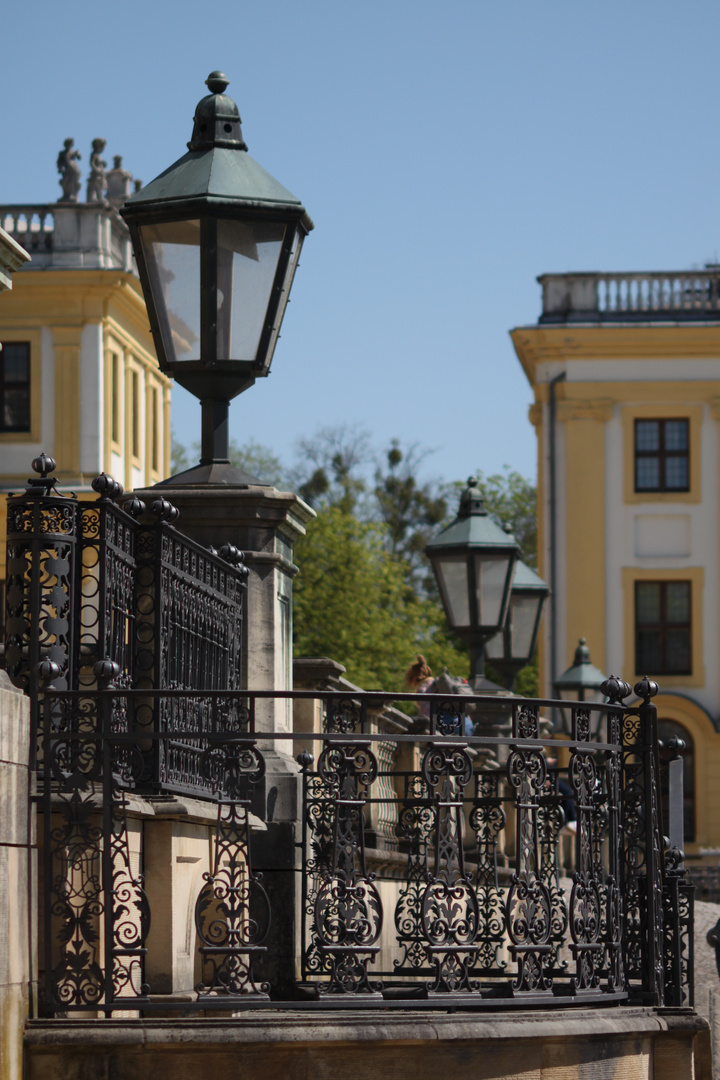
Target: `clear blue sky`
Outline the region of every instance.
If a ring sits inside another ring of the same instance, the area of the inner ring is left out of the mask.
[[[74,136],[86,166],[92,137],[107,138],[106,156],[122,153],[126,167],[147,182],[184,152],[195,106],[211,68],[227,72],[251,155],[303,200],[316,224],[304,252],[270,376],[235,401],[231,411],[232,435],[264,442],[289,461],[295,439],[324,425],[359,423],[382,445],[394,436],[435,449],[424,465],[428,474],[452,481],[479,467],[490,473],[507,463],[530,477],[535,473],[535,437],[526,415],[531,396],[506,332],[538,318],[540,298],[536,275],[544,271],[682,269],[719,257],[718,192],[720,2],[716,0],[542,0],[204,0],[128,0],[121,4],[36,0],[31,4],[7,4],[3,16],[3,98],[0,202],[52,202],[60,195],[54,161],[65,137]],[[174,425],[186,442],[199,437],[199,405],[176,390]]]

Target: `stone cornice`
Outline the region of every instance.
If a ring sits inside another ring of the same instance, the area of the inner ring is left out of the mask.
[[[709,358],[720,358],[720,324],[685,323],[681,324],[645,324],[630,323],[621,325],[597,325],[523,326],[509,331],[516,352],[531,385],[536,385],[536,367],[542,363],[564,363],[575,360],[591,360],[636,359],[641,360]]]

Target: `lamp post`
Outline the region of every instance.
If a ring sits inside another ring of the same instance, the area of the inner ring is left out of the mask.
[[[486,655],[501,672],[507,689],[512,691],[517,673],[533,660],[543,606],[549,592],[547,584],[524,562],[517,560],[510,595],[509,611],[502,631],[488,641],[485,649]]]
[[[602,687],[608,677],[592,664],[585,638],[580,638],[574,655],[573,664],[555,680],[554,687],[556,696],[566,701],[575,701],[601,704],[605,699]],[[598,714],[595,729],[595,737],[598,737],[603,714]],[[566,717],[563,710],[562,723],[566,725]]]
[[[160,368],[202,401],[201,467],[228,463],[228,402],[268,374],[303,241],[313,224],[301,202],[250,157],[243,139],[237,104],[224,93],[229,80],[216,70],[205,81],[211,93],[198,103],[188,152],[124,204],[120,211],[129,228]]]
[[[484,644],[504,627],[508,610],[512,580],[519,551],[516,541],[494,522],[487,512],[475,478],[471,477],[461,499],[457,517],[426,545],[425,551],[431,561],[450,628],[469,642],[471,657],[471,684],[476,692],[497,691],[499,687],[484,677]]]
[[[573,664],[555,680],[554,686],[557,696],[568,701],[577,700],[583,702],[600,703],[605,699],[601,688],[607,677],[592,664],[585,638],[580,638],[574,655]]]

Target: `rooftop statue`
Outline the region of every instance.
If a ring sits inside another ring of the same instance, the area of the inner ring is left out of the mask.
[[[90,174],[87,184],[87,203],[105,202],[104,196],[106,184],[106,176],[105,171],[106,163],[100,156],[106,145],[106,139],[97,138],[92,141],[92,153],[90,159]]]
[[[81,184],[81,171],[78,161],[82,159],[80,152],[74,148],[74,139],[69,138],[64,140],[64,149],[60,151],[57,161],[57,168],[60,175],[60,183],[63,193],[58,201],[77,202]]]
[[[124,204],[130,194],[130,185],[133,178],[131,173],[122,167],[122,156],[116,154],[113,159],[113,168],[106,173],[107,188],[107,201],[117,209]]]

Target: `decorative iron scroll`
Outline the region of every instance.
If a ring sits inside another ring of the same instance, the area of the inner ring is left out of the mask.
[[[302,961],[303,977],[329,974],[331,967],[331,958],[320,950],[320,942],[316,932],[314,918],[318,892],[322,883],[330,874],[333,862],[333,848],[335,821],[335,801],[338,789],[337,780],[332,778],[326,783],[317,773],[309,772],[314,759],[308,750],[297,758],[303,771],[304,841],[303,886],[303,907],[305,930]]]
[[[33,682],[39,663],[44,659],[57,664],[59,672],[54,684],[59,688],[74,688],[75,671],[74,638],[76,633],[77,609],[74,572],[78,524],[76,498],[63,496],[56,489],[56,480],[49,475],[56,467],[53,459],[42,454],[32,462],[32,468],[40,476],[29,480],[25,493],[7,498],[7,540],[5,665],[9,676],[18,687],[27,690],[35,689]]]
[[[477,849],[477,872],[476,891],[478,906],[478,916],[477,951],[474,958],[473,973],[487,976],[503,974],[507,968],[507,961],[501,958],[501,952],[506,942],[505,927],[505,898],[498,881],[498,839],[505,826],[506,818],[499,792],[499,786],[502,774],[498,770],[485,773],[475,773],[476,796],[469,820],[476,837]]]
[[[212,872],[204,874],[205,884],[196,901],[195,918],[203,969],[203,980],[197,987],[199,1001],[219,995],[268,998],[269,983],[257,983],[253,975],[253,961],[262,958],[267,952],[266,942],[270,927],[270,903],[259,873],[254,873],[251,867],[249,821],[252,786],[259,783],[265,772],[264,759],[254,742],[239,742],[227,739],[203,752],[201,763],[207,783],[216,783],[225,796],[219,800]]]
[[[318,994],[375,994],[379,992],[369,983],[367,967],[379,950],[377,943],[381,933],[383,916],[380,896],[366,867],[364,840],[364,810],[366,789],[377,777],[377,762],[368,743],[356,741],[352,743],[331,743],[325,745],[318,762],[318,774],[325,784],[336,786],[332,863],[324,876],[315,901],[315,927],[319,951],[331,960],[330,982],[318,985]]]
[[[422,925],[422,906],[430,869],[430,852],[435,817],[428,787],[420,773],[409,773],[404,778],[405,792],[399,815],[397,831],[402,847],[407,849],[407,864],[405,880],[399,891],[394,914],[397,941],[402,950],[401,956],[393,961],[396,974],[416,974],[426,970],[427,959],[425,938]]]
[[[639,998],[660,1006],[664,997],[663,863],[656,711],[651,699],[657,693],[658,685],[647,678],[635,684],[634,693],[644,700],[638,709],[629,711],[623,719],[623,821],[624,843],[623,892],[625,903],[626,973],[629,980]]]
[[[597,875],[602,882],[601,891],[603,902],[601,933],[604,949],[604,967],[607,974],[607,991],[614,992],[622,990],[625,982],[622,942],[622,931],[624,923],[624,907],[620,884],[622,872],[622,853],[621,848],[622,826],[622,737],[623,721],[622,714],[616,709],[609,709],[607,713],[607,742],[616,748],[606,754],[604,789],[605,795],[601,828],[595,834],[594,857]]]
[[[138,754],[113,739],[113,708],[112,695],[75,697],[58,704],[47,693],[43,730],[45,773],[43,801],[45,900],[45,957],[44,1006],[47,1010],[97,1007],[109,1012],[143,1000],[147,990],[144,979],[144,961],[150,914],[140,874],[133,868],[130,851],[125,788],[134,785],[143,762]],[[116,665],[108,665],[103,673],[117,674]],[[102,665],[96,665],[96,678],[102,682]]]
[[[598,788],[599,783],[593,754],[575,745],[570,761],[568,775],[574,792],[577,815],[575,870],[570,901],[570,927],[572,938],[570,949],[576,964],[573,986],[577,993],[594,990],[599,986],[603,953],[601,938],[602,925],[602,898],[594,858],[594,844]],[[589,715],[587,732],[579,721],[585,714],[576,712],[574,737],[585,742],[589,736]]]
[[[687,878],[685,870],[682,866],[683,853],[676,848],[670,848],[666,853],[666,869],[663,896],[664,934],[664,1001],[666,1006],[681,1007],[692,1007],[694,1003],[693,984],[694,953],[693,924],[695,887]]]
[[[538,848],[538,823],[540,799],[547,780],[547,765],[541,749],[513,747],[507,762],[507,778],[516,792],[516,869],[513,874],[506,905],[507,930],[511,942],[510,951],[517,964],[517,972],[513,985],[514,993],[532,993],[551,992],[552,980],[547,971],[552,956],[552,904],[548,888],[542,879]],[[539,739],[539,719],[536,707],[524,707],[513,719],[513,735],[521,739]]]
[[[135,685],[137,648],[136,613],[137,537],[139,526],[132,516],[113,502],[123,494],[122,485],[102,473],[91,484],[100,497],[96,503],[80,503],[78,507],[80,534],[79,569],[81,602],[76,665],[81,686],[93,686],[92,665],[99,659],[107,658],[118,665],[120,671],[114,684],[128,688]],[[144,511],[144,504],[138,500],[130,500],[136,504],[139,512]]]
[[[328,1005],[373,1003],[379,993],[413,1007],[495,1007],[512,995],[524,1003],[624,1001],[630,989],[638,1000],[655,1001],[653,955],[661,960],[664,1001],[684,1005],[690,1000],[692,899],[677,862],[661,867],[660,924],[647,900],[647,839],[659,843],[657,808],[648,786],[654,779],[649,746],[632,732],[647,717],[612,702],[604,706],[605,743],[586,738],[585,708],[574,705],[568,792],[555,782],[565,771],[547,763],[554,744],[540,734],[539,703],[517,700],[507,768],[500,771],[482,736],[403,734],[317,733],[323,749],[316,771],[309,750],[299,755],[304,779],[302,829],[302,979],[289,996],[295,1001],[312,994]],[[145,733],[126,724],[146,707],[167,709],[185,727],[153,733],[155,741],[200,742],[201,785],[219,803],[209,871],[193,904],[201,970],[197,1009],[276,1006],[293,982],[272,951],[269,895],[250,858],[251,802],[263,777],[264,761],[252,719],[259,692],[227,694],[131,689],[61,691],[40,683],[44,699],[42,736],[45,770],[39,778],[45,829],[43,891],[46,956],[43,997],[48,1012],[160,1009],[143,981],[149,915],[138,868],[142,841],[134,792],[142,792]],[[562,802],[569,799],[578,813],[571,888],[566,919],[557,859]],[[366,819],[380,802],[397,821],[398,847],[366,851]],[[98,685],[122,675],[109,659],[92,669]],[[386,753],[394,741],[400,750],[380,775],[377,742]],[[638,920],[637,938],[627,938],[623,898]],[[628,980],[631,945],[640,957],[640,978]],[[420,771],[397,771],[392,765],[411,762],[422,752]],[[394,915],[383,928],[380,888]],[[259,972],[280,971],[273,992]],[[45,677],[52,680],[58,668],[45,660]],[[301,747],[314,739],[308,732],[296,733]],[[514,825],[515,845],[506,832],[506,814]],[[343,695],[333,692],[335,716]],[[376,710],[380,695],[364,699]]]
[[[427,986],[429,994],[444,994],[477,990],[477,985],[470,982],[469,971],[477,952],[476,940],[479,923],[478,900],[469,875],[465,871],[463,845],[463,794],[472,777],[472,765],[465,746],[449,741],[441,743],[432,743],[423,756],[422,776],[429,789],[434,793],[435,827],[435,862],[423,895],[421,921],[428,957],[435,970],[435,981]]]

